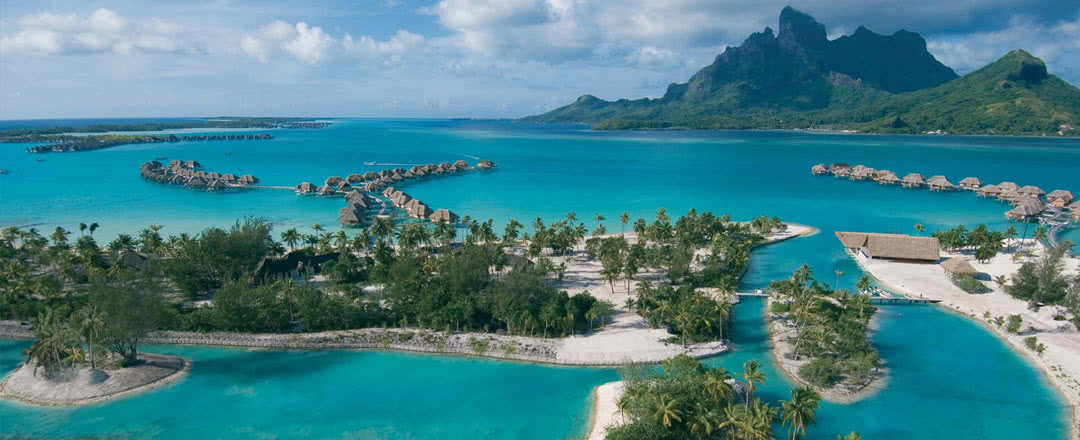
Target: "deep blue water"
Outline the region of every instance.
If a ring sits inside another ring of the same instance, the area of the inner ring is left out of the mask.
[[[275,141],[138,145],[78,154],[28,155],[24,145],[0,145],[0,166],[12,172],[0,178],[0,225],[33,225],[46,232],[58,224],[73,230],[79,222],[100,222],[99,241],[154,223],[165,225],[164,233],[195,232],[210,224],[225,226],[245,215],[266,216],[282,228],[334,225],[340,200],[295,196],[291,191],[263,190],[229,194],[202,193],[143,181],[137,174],[138,164],[158,156],[198,160],[214,171],[256,174],[266,185],[288,185],[381,168],[363,166],[364,161],[409,164],[485,158],[497,162],[497,171],[442,178],[405,188],[431,206],[502,223],[512,216],[529,225],[537,215],[551,222],[572,211],[589,223],[596,212],[606,215],[608,230],[619,230],[618,214],[650,218],[663,206],[673,218],[692,207],[743,220],[763,214],[818,227],[823,233],[758,250],[742,287],[751,289],[785,277],[805,262],[826,282],[835,283],[834,269],[843,270],[842,287],[851,287],[861,272],[842,251],[832,233],[838,230],[914,232],[915,222],[932,229],[982,223],[1004,229],[1007,206],[963,192],[934,193],[810,176],[809,169],[814,163],[843,161],[906,173],[944,174],[954,182],[969,175],[994,183],[1005,180],[1080,193],[1075,176],[1080,174],[1080,141],[1059,139],[869,136],[768,132],[591,132],[576,126],[543,126],[498,122],[410,120],[347,120],[323,130],[274,130]],[[204,348],[161,347],[196,359],[191,378],[169,389],[107,405],[77,410],[40,410],[0,404],[0,431],[64,434],[120,431],[181,439],[202,428],[223,438],[248,438],[272,430],[286,438],[360,432],[359,438],[556,438],[583,430],[590,388],[615,377],[613,370],[553,368],[476,360],[360,352],[252,352]],[[874,340],[893,372],[887,391],[855,405],[826,405],[809,439],[828,439],[855,429],[868,438],[1040,439],[1064,437],[1062,400],[1029,365],[976,324],[932,307],[884,307],[882,326]],[[732,369],[751,357],[765,364],[771,383],[763,392],[770,399],[785,398],[789,387],[769,361],[760,301],[736,307],[736,352],[713,360]],[[425,400],[408,380],[426,380],[433,395]],[[515,408],[530,408],[531,417],[512,415]],[[14,358],[15,347],[0,350],[0,354]],[[285,408],[302,400],[312,407]]]

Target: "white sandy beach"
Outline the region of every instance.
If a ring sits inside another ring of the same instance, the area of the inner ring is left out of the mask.
[[[591,419],[590,430],[588,434],[587,440],[603,440],[608,429],[622,423],[622,418],[618,413],[618,409],[616,403],[623,393],[625,389],[623,381],[616,381],[607,383],[597,386],[594,392],[593,411]]]
[[[1028,309],[1026,302],[1009,297],[996,283],[984,280],[983,284],[992,289],[990,293],[973,295],[955,287],[939,264],[913,264],[876,260],[859,264],[886,287],[909,296],[940,299],[942,305],[982,323],[1043,371],[1048,378],[1066,397],[1073,408],[1072,428],[1076,437],[1076,424],[1080,417],[1080,333],[1068,322],[1052,320],[1058,307],[1043,307],[1037,313]],[[991,279],[999,275],[1009,276],[1018,270],[1022,262],[1012,262],[1012,253],[998,255],[987,263],[976,262],[970,255],[943,253],[944,258],[965,258],[980,274],[988,274]],[[986,322],[983,316],[987,312],[996,317],[1018,314],[1023,318],[1023,330],[1018,334],[1009,334]],[[1048,348],[1041,357],[1024,346],[1023,338],[1035,335]],[[1066,274],[1077,274],[1080,258],[1065,258]],[[1028,239],[1025,244],[1036,256],[1045,252],[1045,247]]]
[[[147,353],[143,353],[138,356],[145,363],[132,367],[108,370],[92,370],[85,368],[67,371],[58,378],[46,378],[43,370],[38,370],[35,375],[33,365],[25,363],[4,378],[0,385],[0,397],[37,405],[50,406],[78,406],[96,403],[144,392],[167,385],[183,378],[190,369],[190,362],[180,357]]]

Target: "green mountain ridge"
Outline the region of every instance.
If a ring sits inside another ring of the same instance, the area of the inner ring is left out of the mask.
[[[824,27],[806,14],[787,7],[781,12],[779,33],[774,36],[771,27],[750,36],[739,47],[730,47],[684,83],[670,85],[662,98],[608,101],[584,94],[573,103],[544,114],[521,119],[526,122],[570,122],[591,124],[595,129],[647,129],[670,128],[716,129],[786,129],[827,128],[876,133],[925,133],[1039,135],[1080,135],[1073,127],[1080,126],[1080,89],[1047,72],[1044,62],[1022,50],[1012,51],[988,66],[960,77],[929,54],[921,35],[902,30],[890,35],[879,35],[860,26],[853,35],[827,40]]]

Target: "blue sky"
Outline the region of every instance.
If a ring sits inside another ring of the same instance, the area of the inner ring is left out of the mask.
[[[588,93],[607,99],[659,96],[670,82],[683,82],[729,45],[738,45],[748,34],[776,24],[780,9],[789,3],[825,24],[832,39],[863,25],[882,34],[904,29],[921,33],[937,58],[963,75],[1013,49],[1023,48],[1046,60],[1053,73],[1080,85],[1080,0],[976,0],[954,1],[844,0],[777,1],[675,0],[473,0],[234,1],[224,0],[156,1],[0,1],[0,119],[238,115],[400,117],[515,117],[547,111]]]

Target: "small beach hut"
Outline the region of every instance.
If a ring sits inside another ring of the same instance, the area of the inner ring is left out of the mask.
[[[823,163],[818,163],[820,164],[814,165],[811,169],[812,176],[813,175],[823,175],[825,174],[829,171]]]
[[[1026,185],[1018,190],[1018,192],[1024,195],[1035,197],[1039,197],[1047,193],[1040,188],[1036,186],[1032,185]]]
[[[324,182],[325,185],[336,186],[345,180],[338,176],[332,176],[327,178]]]
[[[1001,189],[996,185],[990,184],[982,187],[975,191],[978,196],[989,197],[994,197],[1001,194]]]
[[[430,215],[430,220],[435,223],[447,223],[456,224],[460,218],[456,214],[451,211],[447,209],[439,209]]]
[[[310,194],[315,192],[317,188],[313,184],[309,182],[302,182],[296,186],[296,194],[300,195],[303,194]]]
[[[350,183],[357,183],[361,182],[365,180],[363,174],[355,173],[351,174],[349,174],[346,178],[346,180]]]
[[[922,175],[918,173],[908,173],[901,181],[902,186],[910,188],[917,188],[925,185],[925,181]]]
[[[927,180],[928,187],[932,190],[939,191],[945,191],[952,190],[956,188],[945,176],[939,175],[936,175]]]
[[[1064,207],[1074,200],[1074,196],[1070,191],[1058,189],[1050,192],[1047,196],[1047,200],[1054,205],[1060,207]]]
[[[890,171],[886,171],[885,173],[877,178],[878,183],[884,185],[890,185],[899,183],[900,181],[899,177],[894,173]]]
[[[1020,187],[1016,183],[1008,181],[1003,181],[996,186],[1002,191],[1017,191]]]
[[[946,273],[953,275],[965,275],[973,277],[977,275],[977,270],[968,262],[964,258],[955,257],[946,260],[941,263],[940,264]]]
[[[959,186],[963,189],[970,190],[977,190],[983,185],[980,179],[976,177],[966,177],[959,182]]]

